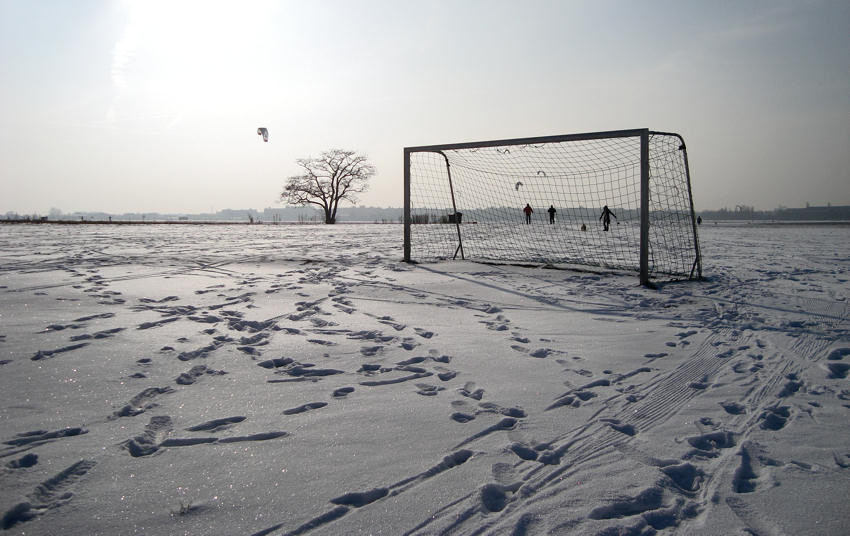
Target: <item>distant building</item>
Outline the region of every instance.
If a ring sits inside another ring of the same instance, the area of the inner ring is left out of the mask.
[[[850,206],[834,206],[829,205],[825,206],[808,206],[804,208],[788,208],[778,209],[776,212],[777,219],[790,220],[824,220],[828,221],[839,220],[850,220]]]

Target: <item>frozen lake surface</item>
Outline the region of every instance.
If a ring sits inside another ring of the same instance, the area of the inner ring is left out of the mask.
[[[652,290],[638,286],[636,276],[460,262],[403,264],[401,225],[274,226],[90,225],[0,225],[0,533],[81,535],[608,534],[846,534],[846,498],[850,492],[850,225],[703,225],[700,231],[706,281],[669,283]]]

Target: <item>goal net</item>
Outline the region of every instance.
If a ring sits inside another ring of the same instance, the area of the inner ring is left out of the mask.
[[[430,261],[455,258],[495,262],[593,266],[639,272],[642,284],[653,278],[701,278],[701,263],[685,144],[680,135],[638,129],[618,131],[404,148],[405,172],[404,255],[406,261]]]

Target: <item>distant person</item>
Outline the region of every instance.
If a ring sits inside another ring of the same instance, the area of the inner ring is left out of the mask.
[[[697,220],[697,224],[701,226],[702,220],[701,216],[698,216]]]
[[[609,209],[607,205],[604,205],[603,210],[602,208],[602,213],[599,219],[602,220],[604,229],[603,230],[607,232],[609,229],[611,215],[616,219],[616,215]]]
[[[557,211],[556,210],[553,205],[550,205],[549,209],[547,211],[549,215],[549,222],[550,224],[554,224],[555,220],[555,215]]]
[[[525,209],[524,207],[523,211],[525,214],[526,220],[526,224],[530,224],[531,222],[531,214],[534,212],[530,204],[526,204]]]
[[[583,223],[581,226],[580,230],[584,232],[588,229],[586,229],[586,225]]]

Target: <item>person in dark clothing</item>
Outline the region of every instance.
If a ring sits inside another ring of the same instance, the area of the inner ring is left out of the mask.
[[[609,209],[606,204],[603,208],[602,213],[599,219],[602,220],[604,232],[609,230],[611,215],[616,219],[616,215]]]
[[[525,214],[526,220],[526,224],[530,224],[531,222],[531,214],[534,212],[530,205],[531,204],[527,204],[523,210]]]
[[[549,215],[549,222],[550,224],[554,224],[555,218],[555,213],[557,212],[553,205],[550,205],[549,209],[547,211]]]

